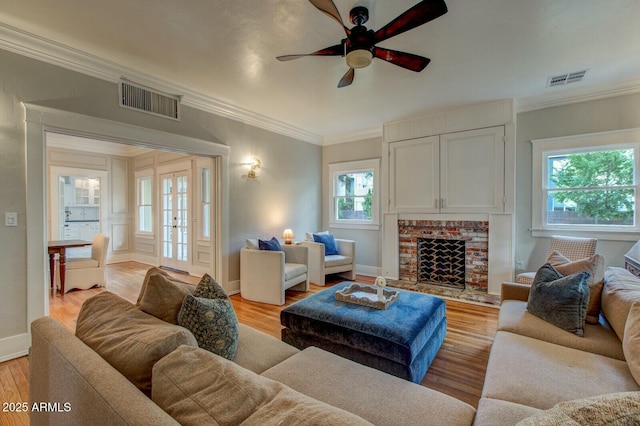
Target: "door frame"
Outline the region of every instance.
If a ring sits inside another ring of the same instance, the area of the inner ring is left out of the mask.
[[[215,257],[211,259],[214,277],[224,288],[228,290],[229,234],[229,177],[228,173],[230,148],[216,140],[209,141],[105,119],[85,115],[29,103],[23,103],[25,110],[25,131],[26,185],[29,189],[26,194],[27,280],[27,324],[38,318],[49,314],[49,282],[47,248],[47,211],[46,194],[48,186],[45,135],[47,131],[148,147],[152,149],[176,152],[189,155],[215,157],[220,167],[218,177],[215,205],[217,220],[214,224],[217,237],[211,244],[215,244]]]
[[[195,192],[195,187],[192,180],[194,165],[192,160],[189,160],[158,167],[156,171],[158,177],[157,184],[155,189],[156,193],[157,205],[155,211],[155,215],[158,219],[158,232],[157,245],[158,261],[161,266],[170,266],[161,264],[164,257],[163,244],[163,227],[164,221],[163,208],[164,204],[162,194],[163,196],[162,182],[163,176],[171,174],[184,174],[187,179],[188,192],[187,213],[187,219],[188,257],[189,263],[185,268],[177,267],[177,265],[170,267],[190,273],[192,272],[194,247],[195,241],[193,233],[193,219],[194,215],[192,202]]]

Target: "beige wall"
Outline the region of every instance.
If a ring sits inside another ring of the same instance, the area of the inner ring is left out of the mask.
[[[327,146],[323,147],[322,162],[322,181],[323,203],[329,202],[331,195],[331,190],[328,173],[328,165],[332,163],[381,158],[382,138],[373,138],[360,141]],[[330,230],[339,238],[351,239],[356,241],[356,261],[358,273],[373,275],[379,275],[382,262],[382,231],[363,230],[338,228]],[[322,229],[326,230],[330,221],[326,208],[323,208]]]
[[[280,235],[285,227],[290,227],[299,232],[320,227],[321,181],[321,147],[187,107],[182,108],[182,119],[178,122],[119,108],[117,100],[117,85],[5,51],[0,50],[0,212],[18,212],[18,227],[0,227],[0,272],[3,278],[0,288],[0,348],[7,347],[15,338],[28,332],[27,315],[26,225],[25,221],[27,189],[26,185],[25,112],[22,101],[52,108],[158,130],[230,146],[229,165],[229,255],[227,263],[229,282],[239,280],[239,250],[246,237],[260,235]],[[261,158],[263,166],[256,181],[249,181],[241,163],[252,153]],[[45,199],[38,208],[46,209]],[[0,350],[0,358],[6,355]]]
[[[522,269],[534,270],[543,264],[549,238],[533,238],[529,229],[531,225],[532,173],[531,140],[555,137],[634,128],[640,127],[640,94],[632,94],[550,108],[517,114],[516,174],[516,264],[520,263]],[[622,266],[624,262],[624,255],[634,243],[599,240],[597,251],[604,255],[608,266]]]

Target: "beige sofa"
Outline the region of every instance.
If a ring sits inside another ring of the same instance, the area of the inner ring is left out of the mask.
[[[502,283],[502,303],[497,332],[491,352],[482,394],[474,425],[513,425],[528,417],[549,409],[560,402],[567,401],[565,410],[571,410],[573,405],[581,405],[576,400],[593,397],[599,397],[587,403],[592,405],[604,395],[640,391],[640,387],[632,374],[629,363],[635,362],[636,372],[640,359],[626,360],[622,340],[625,336],[625,326],[634,302],[640,300],[640,281],[622,268],[607,268],[601,302],[600,322],[596,325],[585,324],[584,337],[580,337],[556,327],[529,313],[526,309],[530,286],[516,283]],[[640,394],[621,394],[625,398],[629,397],[640,407]],[[640,423],[640,408],[637,409],[635,420]],[[632,334],[627,327],[626,339],[630,339]],[[640,341],[635,341],[634,346],[640,345]]]
[[[116,368],[55,320],[48,317],[38,319],[31,324],[32,342],[30,357],[30,397],[32,402],[45,402],[56,409],[30,412],[31,425],[60,424],[158,425],[167,424],[256,424],[308,425],[361,424],[394,425],[402,424],[469,425],[473,420],[475,408],[454,398],[353,362],[316,348],[299,351],[275,338],[240,324],[238,346],[234,358],[230,361],[198,347],[188,330],[177,325],[166,323],[111,293],[103,292],[96,296],[102,309],[84,309],[78,320],[78,328],[84,335],[87,321],[106,333],[122,333],[119,347],[98,348],[109,359],[121,358],[124,364],[112,359]],[[115,318],[121,327],[144,324],[150,332],[126,334],[124,330],[113,331],[112,323],[104,325],[100,316]],[[146,371],[136,371],[133,365],[139,365],[142,351],[153,358],[153,366],[145,365]],[[151,399],[143,391],[145,380],[151,385]],[[179,343],[174,350],[167,349]]]

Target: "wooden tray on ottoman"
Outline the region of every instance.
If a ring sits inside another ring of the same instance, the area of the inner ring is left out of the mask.
[[[341,289],[335,292],[335,298],[340,301],[362,305],[379,309],[385,309],[390,305],[396,301],[399,296],[399,292],[396,290],[383,289],[384,300],[379,300],[377,297],[377,289],[376,287],[364,284],[353,283],[348,286]]]

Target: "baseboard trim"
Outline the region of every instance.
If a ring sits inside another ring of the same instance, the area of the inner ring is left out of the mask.
[[[0,362],[4,362],[27,355],[28,353],[31,342],[30,334],[26,333],[8,337],[0,340]]]
[[[366,276],[377,277],[382,275],[382,269],[383,268],[379,267],[364,265],[356,265],[356,274],[362,275]]]

